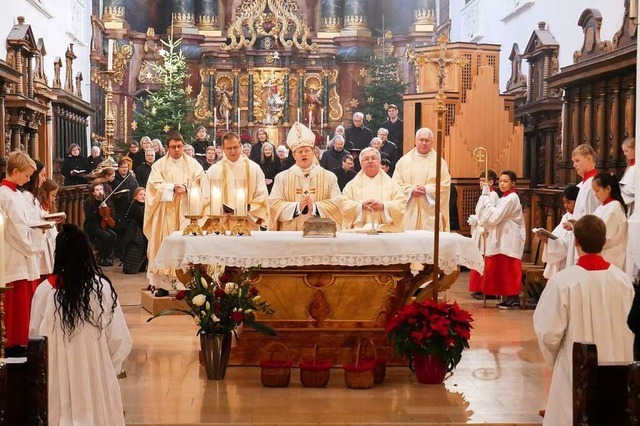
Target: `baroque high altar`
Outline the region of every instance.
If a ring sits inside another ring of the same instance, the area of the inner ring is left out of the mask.
[[[134,108],[138,107],[135,98],[144,98],[146,91],[157,89],[160,82],[154,72],[153,64],[161,61],[162,40],[172,31],[174,38],[182,38],[181,49],[187,60],[190,74],[187,86],[195,101],[193,114],[196,121],[218,135],[227,129],[253,135],[258,128],[266,128],[272,142],[283,142],[289,127],[297,120],[309,125],[323,141],[338,124],[347,123],[353,113],[363,107],[358,98],[367,77],[367,63],[380,46],[382,31],[393,36],[389,43],[396,56],[401,56],[406,45],[431,42],[435,29],[435,0],[411,0],[411,6],[399,11],[380,0],[148,0],[105,0],[101,18],[93,16],[92,65],[92,94],[98,117],[104,116],[103,103],[105,83],[99,71],[107,68],[107,39],[117,39],[117,51],[126,48],[131,54],[130,61],[115,69],[123,76],[114,86],[112,109],[116,115],[115,139],[120,142],[131,140]],[[97,139],[104,135],[103,120],[97,119],[92,130]],[[413,74],[404,61],[399,73],[408,81]],[[371,14],[372,6],[378,6],[381,13]],[[149,135],[161,139],[163,135]]]

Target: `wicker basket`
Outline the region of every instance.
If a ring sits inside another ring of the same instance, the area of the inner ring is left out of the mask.
[[[301,382],[304,387],[314,387],[319,388],[324,387],[328,384],[330,377],[330,371],[332,364],[330,360],[318,358],[318,347],[317,343],[314,347],[313,357],[312,360],[307,360],[299,362],[300,374],[300,378]]]
[[[290,382],[292,364],[290,360],[290,353],[287,346],[278,342],[273,342],[266,347],[263,354],[263,358],[268,352],[269,359],[265,360],[263,359],[260,364],[261,368],[261,381],[263,386],[268,387],[287,387]],[[275,359],[275,355],[278,351],[278,348],[283,348],[286,353],[286,359]]]
[[[386,358],[380,357],[377,356],[376,348],[374,343],[372,339],[367,339],[365,342],[363,352],[362,362],[370,362],[374,364],[374,383],[379,384],[383,382],[386,374],[386,366],[387,362]],[[368,351],[367,350],[371,347],[372,356],[369,356]]]
[[[366,362],[361,359],[361,343],[357,344],[356,355],[354,363],[343,364],[343,368],[345,372],[345,384],[347,388],[356,389],[368,389],[374,386],[374,370],[375,366],[373,362]]]

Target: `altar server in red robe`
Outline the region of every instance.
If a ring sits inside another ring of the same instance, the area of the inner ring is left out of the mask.
[[[574,341],[593,342],[597,345],[599,363],[616,362],[629,362],[633,360],[633,335],[627,326],[627,317],[631,309],[634,291],[630,280],[623,271],[603,259],[601,253],[606,240],[606,227],[602,220],[593,215],[585,215],[574,224],[574,238],[579,257],[576,265],[570,266],[554,275],[547,284],[534,312],[533,321],[540,349],[547,364],[553,371],[543,426],[567,426],[573,423],[572,400],[572,351]]]
[[[12,288],[5,295],[5,321],[7,341],[7,356],[23,356],[26,352],[31,302],[34,293],[39,281],[40,274],[38,256],[44,249],[44,238],[41,230],[31,229],[29,216],[30,208],[27,204],[27,200],[17,188],[27,183],[36,169],[36,164],[27,154],[21,151],[14,151],[8,156],[6,165],[7,176],[0,185],[0,206],[4,214],[3,234],[4,238],[4,264],[5,274],[1,285],[7,285]]]
[[[522,208],[519,197],[515,191],[516,175],[513,171],[507,170],[501,173],[499,179],[499,187],[503,195],[494,206],[490,196],[490,191],[487,185],[483,186],[483,193],[479,202],[478,216],[479,222],[483,224],[487,233],[486,244],[485,271],[486,276],[484,290],[486,294],[502,296],[504,300],[498,304],[498,308],[505,309],[516,309],[519,305],[519,296],[521,289],[521,282],[522,270],[521,259],[524,251],[525,235],[525,228]]]

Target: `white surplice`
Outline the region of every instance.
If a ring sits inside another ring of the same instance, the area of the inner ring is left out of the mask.
[[[54,226],[45,230],[34,230],[33,234],[36,235],[36,238],[43,241],[42,247],[45,249],[38,254],[38,258],[39,272],[40,276],[49,274],[53,272],[54,257],[55,249],[55,240],[58,232],[53,221],[50,223]],[[22,193],[25,198],[26,204],[29,208],[28,214],[29,218],[29,223],[33,224],[42,223],[47,212],[42,207],[39,201],[34,197],[32,193],[27,190]]]
[[[483,236],[486,232],[484,225],[480,222],[478,217],[478,222],[470,225],[471,238],[477,243],[481,253],[484,253],[484,240]],[[495,191],[490,191],[489,196],[491,202],[494,206],[497,203],[500,197]],[[475,208],[475,212],[476,218],[479,214],[481,209],[484,204],[484,201],[481,196],[478,200]]]
[[[123,405],[117,375],[121,372],[123,362],[132,349],[132,341],[120,305],[117,305],[112,316],[111,311],[113,300],[108,283],[103,282],[102,299],[104,310],[101,320],[102,331],[88,323],[78,326],[70,339],[63,331],[56,308],[55,296],[57,291],[48,279],[39,285],[33,298],[29,332],[30,336],[46,336],[48,348],[48,371],[49,425],[73,426],[80,425],[102,425],[107,426],[124,425]],[[96,317],[101,310],[97,298],[92,296],[91,307]]]
[[[624,269],[627,248],[628,232],[627,218],[620,203],[620,202],[613,200],[608,203],[597,207],[593,214],[603,220],[606,226],[606,241],[602,253],[602,257],[607,261],[621,269]]]
[[[521,203],[517,193],[513,192],[502,196],[494,205],[489,194],[480,197],[479,203],[482,203],[478,212],[479,223],[484,227],[487,233],[486,244],[486,256],[493,256],[498,254],[502,254],[517,259],[521,259],[523,254],[526,235]]]
[[[619,183],[620,184],[621,192],[624,201],[627,206],[627,217],[630,217],[632,214],[634,209],[635,193],[635,168],[636,170],[635,164],[630,166],[626,169],[624,174]]]
[[[540,348],[546,362],[553,372],[544,422],[544,426],[568,426],[572,424],[572,350],[574,342],[591,342],[597,345],[599,363],[633,361],[633,335],[626,323],[634,295],[634,290],[630,280],[621,270],[612,265],[606,270],[588,271],[579,266],[570,266],[553,276],[544,289],[533,316],[533,321]]]
[[[550,238],[544,248],[542,256],[542,261],[546,263],[543,275],[546,279],[550,279],[554,275],[565,268],[569,244],[572,240],[573,235],[572,231],[566,230],[563,228],[563,224],[567,223],[574,216],[570,213],[566,212],[561,219],[560,223],[556,226],[552,232],[552,234],[558,237],[555,241]]]
[[[573,219],[578,220],[583,216],[589,214],[593,214],[600,203],[595,194],[592,188],[593,177],[589,177],[589,178],[580,182],[577,186],[579,189],[578,195],[574,206]],[[575,264],[578,258],[574,243],[573,233],[571,232],[568,248],[566,261],[566,265],[570,266]]]

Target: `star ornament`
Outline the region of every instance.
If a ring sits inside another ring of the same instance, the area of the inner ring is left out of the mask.
[[[154,107],[153,108],[152,106],[151,113],[154,117],[157,113],[157,109],[154,105]]]
[[[367,69],[363,67],[363,68],[360,69],[359,72],[360,77],[366,77],[368,73]]]
[[[372,103],[374,102],[374,98],[373,96],[369,96],[367,99],[367,102]]]
[[[354,98],[352,100],[351,98],[350,104],[352,108],[356,108],[359,104],[359,103],[358,99]]]
[[[372,115],[370,114],[366,114],[365,119],[368,121],[372,121]]]
[[[136,129],[137,131],[138,125],[137,121],[134,120],[131,124],[131,129],[135,131]]]
[[[163,128],[163,130],[166,134],[167,133],[170,131],[170,127],[167,125],[166,124]]]
[[[185,89],[185,92],[189,95],[191,94],[193,89],[191,85],[187,85]]]
[[[385,111],[388,109],[389,105],[389,104],[385,102],[383,106]]]
[[[144,104],[146,108],[147,106],[147,109],[150,105],[150,101],[147,99]]]

